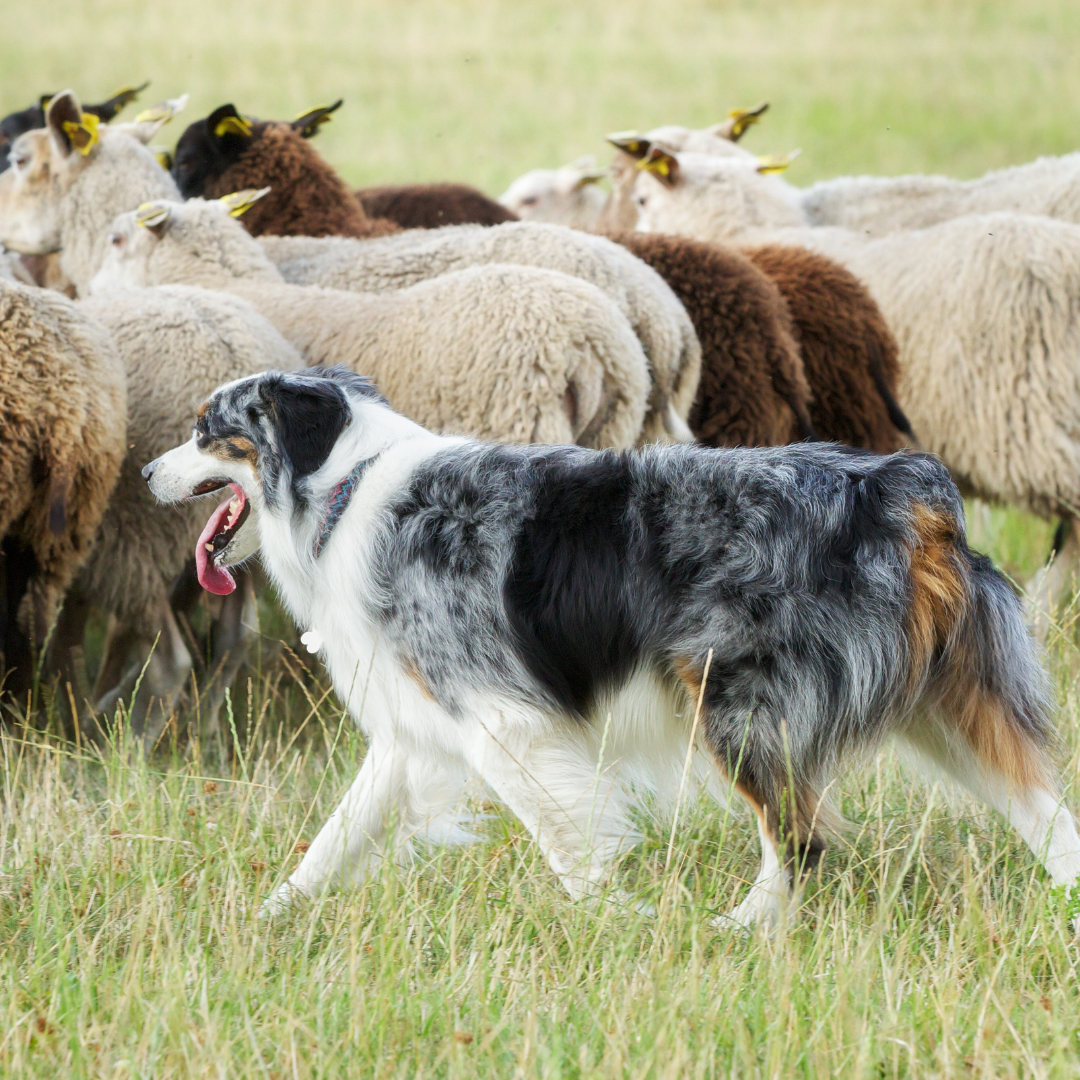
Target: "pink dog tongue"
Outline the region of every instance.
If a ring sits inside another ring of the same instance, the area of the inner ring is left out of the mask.
[[[228,570],[215,565],[206,546],[218,531],[218,525],[228,516],[232,495],[221,503],[211,516],[199,537],[195,553],[198,579],[203,588],[214,594],[225,595],[234,591],[236,587],[234,579]],[[235,485],[230,485],[237,494],[242,496],[240,489]]]

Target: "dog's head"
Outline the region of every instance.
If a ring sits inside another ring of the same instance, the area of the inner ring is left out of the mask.
[[[386,403],[370,381],[344,368],[314,369],[298,372],[267,372],[230,383],[218,389],[200,409],[191,439],[148,464],[142,471],[157,499],[172,504],[229,488],[232,495],[217,506],[199,538],[196,553],[199,580],[210,592],[229,593],[236,587],[227,569],[252,555],[260,547],[259,514],[285,510],[287,514],[303,513],[323,467],[348,472],[345,461],[328,464],[346,429],[352,427],[359,406]]]

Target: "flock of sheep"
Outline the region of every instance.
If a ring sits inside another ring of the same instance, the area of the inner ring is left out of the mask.
[[[198,406],[217,385],[260,370],[340,363],[372,377],[395,408],[426,426],[495,440],[625,448],[656,440],[758,446],[821,438],[884,453],[915,444],[940,456],[966,491],[1060,519],[1054,563],[1037,585],[1049,596],[1063,588],[1080,548],[1074,522],[1080,502],[1080,223],[1080,154],[1047,159],[962,184],[942,177],[842,178],[799,189],[782,179],[784,161],[760,159],[737,144],[764,105],[703,131],[671,127],[611,136],[616,156],[606,171],[586,160],[520,177],[497,202],[456,183],[350,190],[309,141],[337,106],[317,109],[292,122],[260,122],[226,105],[188,127],[171,156],[149,145],[185,99],[162,103],[121,124],[114,118],[136,91],[86,108],[67,90],[0,121],[0,347],[0,532],[3,536],[3,690],[24,705],[38,672],[75,723],[133,696],[132,723],[152,740],[183,694],[211,725],[256,627],[254,581],[213,602],[208,643],[195,643],[189,620],[200,597],[192,557],[206,511],[156,506],[138,470],[189,436]],[[103,658],[91,687],[82,650],[88,617],[95,607],[110,620]]]

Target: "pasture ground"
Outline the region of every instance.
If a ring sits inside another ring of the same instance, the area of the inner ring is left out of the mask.
[[[293,864],[357,770],[364,746],[341,716],[320,670],[302,678],[274,639],[292,635],[267,603],[261,654],[238,689],[223,742],[191,743],[184,715],[148,763],[132,751],[121,721],[104,743],[73,745],[10,723],[0,737],[0,1075],[54,1077],[691,1077],[1076,1076],[1080,1070],[1080,945],[1069,933],[1069,905],[996,817],[905,774],[891,751],[841,781],[840,805],[853,824],[810,881],[796,922],[775,939],[715,933],[709,920],[732,905],[756,871],[757,843],[749,818],[705,802],[686,808],[669,858],[667,824],[642,817],[647,842],[624,862],[619,882],[661,908],[655,919],[616,905],[569,904],[516,822],[493,811],[479,846],[425,854],[412,868],[385,867],[364,889],[341,893],[270,926],[252,918],[259,901]],[[322,150],[354,182],[457,178],[497,193],[520,171],[603,150],[603,132],[664,122],[712,123],[731,106],[770,98],[774,109],[748,143],[765,152],[804,147],[795,182],[841,173],[945,170],[958,176],[1075,148],[1080,127],[1080,8],[1067,0],[878,0],[623,3],[483,0],[307,3],[9,0],[0,37],[0,104],[5,112],[68,85],[93,101],[126,82],[155,79],[146,101],[191,90],[190,119],[229,99],[256,116],[283,117],[343,95],[348,104],[320,138]],[[1048,552],[1051,527],[1019,513],[971,506],[971,538],[1017,580],[1026,580]],[[1080,659],[1071,614],[1051,640],[1071,804],[1080,807]]]

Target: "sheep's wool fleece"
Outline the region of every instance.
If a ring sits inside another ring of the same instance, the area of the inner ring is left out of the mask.
[[[208,513],[208,505],[197,501],[186,507],[163,507],[155,501],[139,471],[146,463],[190,437],[199,405],[221,384],[262,370],[303,366],[298,355],[264,319],[240,299],[202,289],[174,286],[164,288],[109,291],[79,304],[110,330],[127,372],[128,400],[127,451],[114,497],[100,527],[94,551],[80,575],[80,586],[89,599],[145,635],[155,633],[157,604],[192,554]]]
[[[90,152],[71,186],[62,194],[60,204],[61,238],[61,267],[80,295],[85,295],[90,280],[101,266],[108,241],[109,226],[118,214],[137,208],[142,202],[157,199],[179,199],[179,194],[170,176],[160,165],[152,153],[138,140],[122,132],[105,130],[101,140]]]
[[[416,230],[364,243],[346,238],[262,240],[263,245],[288,282],[364,292],[394,291],[449,272],[487,263],[504,263],[532,266],[566,273],[596,285],[617,303],[640,340],[660,394],[671,399],[679,416],[685,420],[695,397],[702,353],[692,324],[681,303],[659,274],[612,241],[555,225],[523,222],[490,227],[460,226],[434,230]]]
[[[899,374],[898,346],[877,304],[856,276],[837,262],[822,255],[794,247],[773,245],[746,249],[746,256],[776,284],[790,311],[812,397],[809,414],[818,437],[882,453],[891,453],[904,446],[904,437],[895,425],[873,375],[875,366],[883,383],[895,399]]]
[[[488,226],[517,221],[517,215],[469,185],[450,183],[430,183],[371,187],[354,190],[354,194],[370,218],[391,220],[404,229],[432,229],[450,225],[473,224]]]
[[[38,558],[40,615],[51,616],[78,566],[86,558],[118,477],[125,446],[126,386],[124,370],[106,330],[67,298],[55,293],[0,279],[0,534],[11,534]],[[54,536],[49,527],[50,492],[68,484],[63,532]]]
[[[708,446],[767,446],[792,442],[801,436],[795,410],[807,415],[810,394],[786,305],[775,285],[743,255],[731,249],[667,235],[624,233],[611,236],[662,275],[682,302],[694,326],[702,348],[702,368],[697,394],[688,419],[695,437]]]
[[[647,366],[640,346],[617,307],[594,286],[565,274],[528,267],[497,265],[472,267],[381,296],[285,284],[260,247],[215,205],[192,200],[178,208],[161,238],[150,247],[135,284],[183,283],[230,290],[250,301],[303,353],[309,364],[342,364],[374,378],[393,406],[426,427],[515,442],[579,442],[591,446],[633,447],[641,429],[649,387]]]
[[[801,205],[812,225],[836,225],[856,230],[865,235],[881,236],[902,229],[922,228],[965,215],[1005,211],[1042,215],[1080,224],[1080,151],[1058,157],[1041,157],[1032,162],[994,171],[972,180],[959,181],[943,176],[918,174],[894,177],[855,176],[817,182],[802,192]]]

